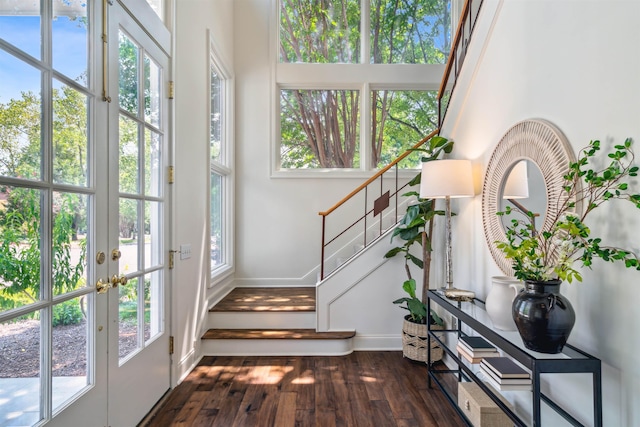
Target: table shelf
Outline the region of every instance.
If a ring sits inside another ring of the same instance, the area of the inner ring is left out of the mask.
[[[458,319],[457,329],[435,330],[429,329],[429,346],[431,339],[435,340],[455,363],[459,369],[443,370],[431,369],[431,359],[428,360],[429,372],[428,382],[430,387],[434,381],[443,392],[449,401],[458,411],[467,424],[471,425],[458,406],[453,391],[443,381],[443,375],[455,375],[458,382],[463,381],[474,381],[517,426],[527,426],[527,423],[501,401],[495,390],[484,383],[458,355],[454,345],[447,345],[445,337],[449,335],[461,336],[466,334],[463,330],[463,324],[493,344],[497,348],[531,372],[532,388],[530,392],[532,400],[532,422],[534,427],[541,427],[541,402],[545,403],[573,426],[583,426],[580,422],[540,390],[540,375],[550,373],[587,373],[592,375],[593,393],[593,424],[597,427],[602,427],[602,406],[601,361],[576,347],[566,344],[561,353],[555,354],[538,353],[525,348],[517,331],[503,331],[494,329],[486,311],[480,307],[479,300],[472,302],[458,302],[447,299],[437,291],[432,290],[428,292],[428,311],[436,304]]]

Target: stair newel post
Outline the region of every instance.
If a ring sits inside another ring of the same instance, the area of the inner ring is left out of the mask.
[[[326,215],[322,215],[322,228],[321,249],[321,254],[320,275],[320,280],[324,280],[324,274],[325,252],[325,241],[326,219]]]

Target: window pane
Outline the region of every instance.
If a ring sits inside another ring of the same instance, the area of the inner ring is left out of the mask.
[[[145,92],[145,120],[152,125],[159,128],[160,122],[160,114],[161,76],[161,69],[150,57],[144,54]]]
[[[35,58],[40,59],[41,55],[41,32],[40,1],[8,0],[4,0],[3,5],[2,17],[0,15],[0,37],[6,41],[24,51]]]
[[[0,49],[0,175],[38,180],[41,176],[41,101],[40,97],[41,77],[41,72]],[[2,24],[0,20],[0,29]]]
[[[123,364],[123,359],[133,352],[140,348],[138,313],[139,301],[138,299],[140,278],[132,278],[124,285],[118,287],[119,297],[119,339],[118,343],[120,363]]]
[[[0,310],[4,311],[23,306],[40,300],[40,277],[41,255],[40,249],[41,209],[43,194],[39,190],[6,186],[0,186]]]
[[[120,274],[129,274],[139,270],[138,263],[139,252],[138,239],[138,232],[139,228],[138,223],[138,201],[132,199],[120,198],[119,207],[119,246],[121,253],[121,257],[119,261],[119,270]]]
[[[281,90],[281,168],[359,168],[359,92],[352,90]]]
[[[437,91],[383,91],[372,91],[372,125],[371,142],[372,164],[379,168],[384,167],[432,131],[437,128]],[[403,160],[399,166],[406,168],[416,168],[420,166],[421,160],[420,152],[416,152]]]
[[[211,111],[210,134],[210,152],[211,160],[219,162],[221,161],[222,139],[222,117],[223,112],[222,107],[222,80],[212,65],[211,74]]]
[[[162,170],[161,166],[162,162],[161,153],[161,136],[156,132],[145,129],[145,194],[151,196],[160,196],[161,192],[162,178]]]
[[[408,0],[395,1],[383,0],[371,0],[371,63],[380,63],[442,64],[446,62],[450,50],[451,34],[451,0],[412,1]]]
[[[162,294],[163,285],[161,279],[162,275],[160,269],[145,276],[144,292],[145,304],[145,312],[144,316],[145,320],[144,334],[145,340],[145,344],[162,332],[163,318],[162,308],[163,308]]]
[[[33,312],[17,320],[0,323],[0,377],[0,403],[0,425],[15,426],[32,426],[40,420],[41,373],[40,362],[40,340],[41,332],[39,319],[42,312]]]
[[[360,63],[360,9],[359,0],[323,1],[313,0],[280,0],[280,62],[318,63]]]
[[[53,376],[52,381],[53,410],[58,409],[77,393],[89,384],[88,378],[87,361],[88,325],[86,320],[87,306],[87,295],[69,300],[53,306],[52,328],[52,372]],[[68,349],[73,348],[72,354]]]
[[[142,241],[144,242],[145,258],[145,268],[149,268],[159,266],[163,262],[161,242],[162,242],[162,230],[159,228],[162,223],[161,219],[163,203],[159,202],[147,202],[143,205],[145,206],[144,219],[144,230],[142,236]]]
[[[54,68],[74,80],[87,86],[88,46],[89,34],[87,14],[87,0],[53,0],[52,38],[52,55]],[[68,46],[73,46],[72,50]]]
[[[53,99],[53,163],[53,174],[54,182],[58,183],[84,186],[88,185],[87,169],[88,153],[88,118],[87,97],[79,92],[54,80]]]
[[[139,192],[139,178],[138,173],[139,169],[138,136],[138,124],[133,120],[121,114],[119,122],[119,182],[120,192],[135,194]]]
[[[138,77],[139,47],[130,39],[124,33],[120,32],[119,37],[119,103],[121,108],[137,116],[138,112],[138,100],[139,84]]]
[[[223,182],[224,178],[219,174],[212,172],[211,177],[210,219],[211,223],[211,269],[212,271],[225,262],[223,255],[224,254],[223,247],[223,206],[222,202],[223,198]]]
[[[164,11],[164,0],[147,0],[147,2],[158,16],[161,20],[164,20],[163,15],[164,17],[163,9]]]
[[[52,251],[54,294],[57,295],[75,290],[85,286],[87,278],[86,267],[86,236],[88,212],[88,196],[70,193],[55,193],[53,195],[53,234]]]

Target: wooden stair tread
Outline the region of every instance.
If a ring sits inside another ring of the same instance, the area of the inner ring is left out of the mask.
[[[298,339],[302,340],[307,339],[347,339],[355,336],[355,331],[318,332],[313,329],[210,329],[203,335],[202,339]]]
[[[234,289],[213,307],[208,311],[213,312],[315,312],[316,306],[316,302],[315,287],[287,287],[267,288],[243,287]]]

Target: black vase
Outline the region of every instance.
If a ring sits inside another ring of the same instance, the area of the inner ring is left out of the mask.
[[[521,337],[526,348],[539,352],[555,354],[561,352],[575,323],[575,313],[569,301],[560,294],[561,280],[540,281],[530,280],[525,280],[525,289],[516,296],[512,305],[512,314]]]

